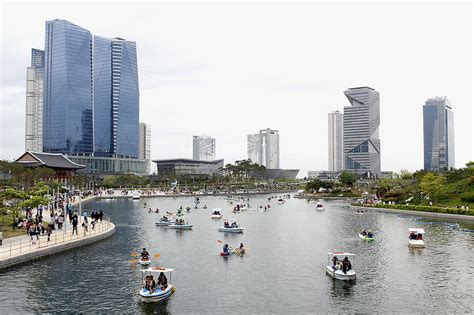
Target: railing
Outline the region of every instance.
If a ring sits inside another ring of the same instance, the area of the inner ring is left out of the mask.
[[[80,239],[82,239],[99,234],[106,231],[110,228],[110,217],[104,217],[102,221],[98,220],[94,227],[91,223],[92,219],[88,218],[88,222],[87,226],[82,226],[83,219],[81,218],[76,230],[73,235],[73,226],[68,222],[64,222],[63,228],[55,230],[50,236],[50,240],[48,242],[48,237],[46,233],[43,235],[33,235],[33,239],[23,240],[9,244],[4,244],[8,239],[4,239],[4,243],[1,247],[0,245],[0,260],[16,256],[26,253],[33,252],[38,249],[49,247],[53,245],[71,242]]]

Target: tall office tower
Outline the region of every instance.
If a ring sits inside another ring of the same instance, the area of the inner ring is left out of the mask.
[[[211,161],[215,161],[216,143],[215,139],[205,135],[200,136],[193,136],[193,160]]]
[[[43,125],[43,152],[76,153],[88,154],[93,152],[93,93],[91,72],[92,68],[92,49],[91,40],[92,36],[90,32],[65,20],[46,21],[44,98]]]
[[[343,126],[344,169],[357,173],[360,177],[367,178],[379,177],[381,172],[381,146],[379,137],[380,111],[379,92],[369,87],[358,87],[349,89],[344,92],[351,105],[344,107]]]
[[[112,156],[132,158],[138,158],[139,154],[139,130],[139,91],[136,48],[136,43],[119,38],[110,39],[93,35],[93,62],[94,104],[94,150],[96,156]]]
[[[25,138],[25,150],[30,151],[39,152],[43,152],[43,90],[44,68],[44,50],[32,49],[31,56],[31,66],[27,68],[26,104]]]
[[[142,123],[140,123],[139,126],[139,159],[142,160],[146,160],[147,162],[147,173],[151,172],[150,171],[151,153],[151,129],[150,124]]]
[[[343,146],[343,114],[338,111],[334,111],[328,114],[328,171],[341,171],[343,168],[343,159],[344,155]]]
[[[423,107],[423,119],[424,141],[424,170],[431,171],[443,171],[455,167],[454,127],[454,121],[452,107],[447,97],[434,97],[427,100]]]
[[[252,162],[257,163],[264,166],[268,169],[279,169],[279,137],[278,130],[272,130],[268,128],[260,130],[259,134],[252,134],[247,136],[247,148],[248,158],[252,160]]]

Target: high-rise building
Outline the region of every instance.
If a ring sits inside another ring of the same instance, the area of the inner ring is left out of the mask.
[[[145,160],[147,164],[146,170],[148,174],[150,172],[151,154],[151,129],[150,124],[143,123],[139,123],[139,159],[141,160]]]
[[[31,54],[31,66],[27,68],[26,104],[25,136],[25,150],[30,151],[39,152],[43,152],[43,102],[44,58],[44,50],[32,49]]]
[[[135,161],[139,156],[139,91],[136,43],[119,38],[106,38],[92,35],[89,31],[64,20],[46,21],[44,101],[43,122],[43,148],[45,152],[66,153],[72,160],[81,155],[81,163],[86,163],[86,170],[99,173],[104,170],[117,173],[124,172],[145,173],[140,168],[141,162]],[[134,160],[129,162],[125,159]]]
[[[280,154],[279,147],[279,137],[278,130],[272,130],[269,128],[263,129],[257,134],[252,134],[247,136],[247,148],[248,158],[252,160],[252,162],[257,163],[264,166],[268,169],[279,169],[280,165],[279,154]]]
[[[94,144],[96,156],[113,156],[137,158],[139,154],[138,142],[139,110],[139,91],[137,65],[136,43],[119,38],[111,39],[93,35],[93,50],[94,116]]]
[[[455,167],[454,127],[454,121],[452,107],[447,97],[434,97],[427,100],[423,107],[423,120],[424,142],[424,169],[428,171],[443,171]]]
[[[381,172],[381,146],[379,137],[380,111],[379,92],[369,87],[357,87],[355,88],[350,88],[344,92],[351,105],[344,107],[343,126],[344,169],[351,171],[364,178],[370,178],[379,177]]]
[[[193,136],[193,159],[203,161],[215,161],[216,144],[216,139],[205,135],[200,136]]]
[[[338,111],[334,111],[328,114],[328,161],[329,171],[341,171],[343,168],[343,160],[344,156],[343,145],[343,114]]]

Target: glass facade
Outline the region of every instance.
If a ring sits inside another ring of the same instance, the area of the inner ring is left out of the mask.
[[[93,153],[92,96],[93,92],[92,85],[92,58],[91,35],[88,31],[65,20],[46,21],[45,58],[44,111],[43,122],[43,152],[74,153]]]
[[[193,136],[193,160],[213,161],[215,160],[216,142],[215,138],[204,135],[200,136]]]
[[[268,169],[278,169],[280,160],[279,159],[279,137],[278,130],[272,130],[268,128],[266,129],[260,130],[259,134],[248,135],[247,140],[247,146],[248,158],[252,160],[252,162],[257,163],[264,166]]]
[[[31,66],[27,68],[26,104],[25,119],[25,149],[28,151],[39,152],[43,152],[43,97],[44,75],[44,50],[32,49],[31,56]]]
[[[424,142],[424,170],[440,171],[447,170],[455,166],[454,159],[454,135],[453,114],[449,100],[445,97],[435,97],[427,100],[423,108],[423,120]]]

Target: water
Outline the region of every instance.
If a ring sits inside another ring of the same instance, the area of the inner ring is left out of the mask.
[[[108,240],[16,267],[0,274],[0,312],[62,312],[185,313],[273,313],[331,312],[425,312],[452,313],[456,311],[472,312],[474,297],[473,286],[474,278],[473,255],[474,235],[472,227],[443,222],[428,222],[416,217],[373,212],[355,216],[344,201],[327,201],[325,212],[315,212],[315,203],[292,198],[283,205],[278,205],[273,199],[271,211],[250,211],[233,214],[227,201],[217,197],[201,197],[201,206],[207,203],[208,209],[193,210],[186,217],[194,226],[192,231],[177,231],[154,226],[160,215],[148,213],[143,204],[165,211],[175,211],[180,205],[193,207],[193,198],[161,198],[133,200],[94,200],[84,205],[86,209],[104,211],[116,224],[116,234]],[[131,269],[137,264],[130,262],[132,251],[139,251],[145,246],[151,254],[160,253],[161,257],[157,263],[175,269],[170,282],[178,289],[169,301],[157,304],[144,305],[138,301],[136,293],[141,283],[140,271]],[[351,251],[357,255],[352,263],[358,277],[356,283],[347,283],[331,278],[323,273],[327,262],[327,251]],[[223,208],[224,218],[237,218],[245,229],[244,234],[227,234],[216,231],[221,221],[209,219],[212,208]],[[412,250],[407,247],[407,231],[408,227],[424,227],[426,231],[425,240],[427,245],[426,249]],[[249,251],[244,257],[219,257],[222,246],[217,239],[236,247],[242,241]],[[372,243],[362,242],[357,233],[367,227],[375,233],[376,241]],[[252,207],[267,204],[267,194],[249,199]]]

